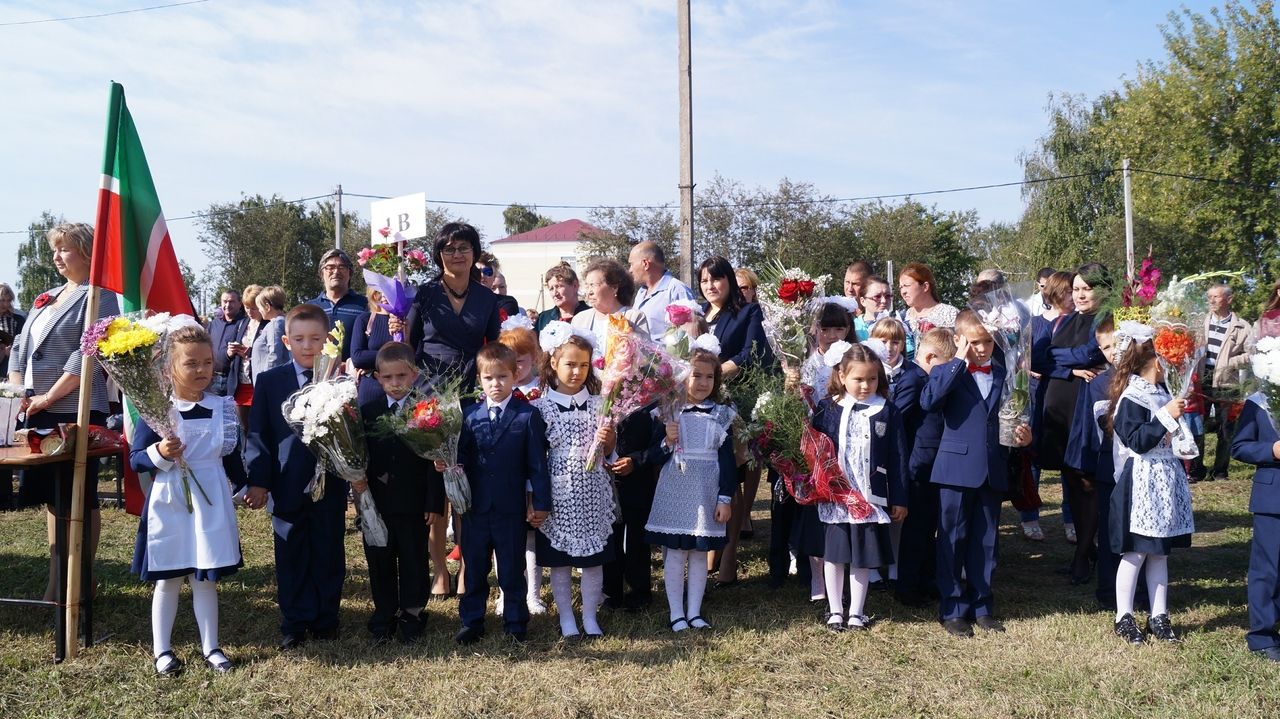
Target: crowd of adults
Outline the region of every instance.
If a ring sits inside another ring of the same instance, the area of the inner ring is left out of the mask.
[[[430,378],[456,378],[466,390],[475,385],[477,354],[485,343],[497,341],[502,320],[517,313],[529,313],[537,331],[556,319],[590,330],[604,343],[620,317],[636,331],[659,339],[668,327],[666,309],[674,301],[695,299],[695,291],[670,273],[661,247],[649,241],[636,244],[626,265],[606,257],[588,262],[581,280],[573,267],[563,262],[546,270],[544,280],[550,306],[539,314],[522,309],[509,295],[496,258],[483,250],[477,229],[461,222],[443,226],[430,252],[435,274],[417,289],[412,309],[403,321],[387,312],[376,289],[362,295],[351,288],[353,261],[343,250],[328,250],[319,262],[323,291],[310,301],[346,328],[341,355],[360,382],[361,401],[379,391],[371,376],[379,347],[402,336]],[[1025,302],[1033,321],[1034,429],[1037,470],[1058,471],[1064,484],[1066,539],[1078,545],[1069,573],[1073,582],[1086,582],[1094,556],[1098,504],[1092,480],[1066,461],[1066,440],[1081,389],[1105,364],[1091,331],[1102,285],[1114,282],[1104,266],[1093,262],[1068,273],[1046,268],[1037,273],[1037,292]],[[86,224],[61,224],[48,232],[54,266],[65,282],[38,295],[26,316],[16,310],[13,289],[0,284],[0,360],[9,382],[25,390],[26,426],[46,429],[75,419],[81,367],[80,337],[84,323],[93,230]],[[282,287],[250,285],[242,290],[226,289],[207,326],[216,350],[212,392],[234,398],[244,417],[253,401],[254,385],[262,371],[290,362],[283,319],[288,300]],[[1211,468],[1197,462],[1191,473],[1193,480],[1226,478],[1234,403],[1253,339],[1280,329],[1280,287],[1279,283],[1256,326],[1233,313],[1231,287],[1217,284],[1208,293],[1211,312],[1203,328],[1209,349],[1200,373],[1206,431],[1217,436],[1217,453]],[[858,340],[866,338],[870,326],[887,315],[899,318],[906,329],[908,357],[918,338],[931,329],[954,327],[958,308],[942,301],[936,279],[927,264],[910,263],[891,279],[877,274],[867,262],[854,262],[844,269],[843,290]],[[753,364],[774,366],[757,300],[758,279],[752,270],[715,255],[699,264],[696,279],[709,331],[718,337],[723,374],[729,379]],[[737,539],[750,535],[750,508],[754,503],[762,471],[744,462],[729,528],[730,544],[718,555],[717,585],[737,582]],[[7,508],[48,503],[48,478],[38,470],[28,470],[14,497],[11,477],[0,476],[0,505]],[[109,411],[106,378],[98,368],[92,396],[92,421],[102,423]],[[1036,510],[1022,514],[1022,532],[1029,541],[1045,540]],[[441,567],[444,526],[432,527],[432,563]],[[787,537],[773,538],[770,565],[787,561]],[[99,312],[103,317],[118,312],[115,295],[102,291]],[[99,524],[95,485],[91,483],[89,502],[95,547]],[[436,572],[447,584],[432,586],[433,595],[448,593],[447,572]],[[771,579],[781,581],[787,571],[771,565]],[[1000,272],[987,271],[982,278],[1003,284]]]

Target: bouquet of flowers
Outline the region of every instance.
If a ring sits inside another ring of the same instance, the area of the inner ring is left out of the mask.
[[[426,256],[421,250],[410,250],[399,253],[393,248],[401,245],[381,245],[376,248],[365,248],[359,252],[358,261],[363,268],[363,276],[367,285],[376,289],[383,296],[379,306],[403,323],[412,307],[416,292],[416,286],[408,280],[409,275],[419,275],[426,267]],[[402,330],[393,333],[393,341],[404,342],[404,334]]]
[[[310,485],[310,495],[315,502],[322,499],[325,492],[324,474],[327,468],[350,483],[366,481],[368,461],[362,420],[357,404],[357,382],[349,377],[330,377],[341,342],[341,322],[336,335],[331,333],[313,371],[313,381],[292,394],[281,406],[287,424],[317,458],[316,474]],[[369,545],[382,547],[387,545],[387,529],[376,509],[371,493],[367,490],[356,494],[356,506],[364,539]]]
[[[1002,403],[999,412],[999,440],[1002,445],[1012,447],[1018,444],[1015,434],[1017,427],[1030,422],[1030,355],[1031,335],[1029,314],[1024,313],[1009,290],[1001,288],[973,299],[969,304],[1004,355],[1007,371],[1001,398]]]
[[[1155,265],[1150,250],[1148,256],[1143,259],[1136,278],[1130,278],[1126,275],[1119,299],[1120,305],[1114,308],[1111,313],[1116,323],[1127,320],[1136,321],[1147,325],[1151,319],[1151,306],[1157,297],[1157,288],[1162,276],[1162,271]]]
[[[683,327],[695,319],[704,315],[702,307],[692,300],[675,300],[666,307],[666,315],[669,326],[661,338],[662,343],[670,354],[687,360],[692,350],[691,344],[692,340]]]
[[[630,324],[625,323],[612,328],[601,374],[603,402],[601,406],[600,426],[612,426],[631,414],[670,394],[684,392],[683,383],[688,371],[688,363],[673,356],[654,342],[632,331]],[[603,453],[601,445],[594,440],[588,452],[586,468],[592,470],[599,466]]]
[[[1280,337],[1270,336],[1259,339],[1256,344],[1251,358],[1252,372],[1260,384],[1259,390],[1263,395],[1267,403],[1267,412],[1272,413],[1280,412]]]
[[[824,275],[814,278],[798,268],[786,268],[776,260],[760,270],[761,280],[758,294],[759,304],[763,313],[763,324],[766,336],[774,350],[784,363],[798,366],[803,362],[808,350],[808,334],[830,276]]]
[[[855,519],[867,518],[873,510],[860,492],[851,486],[840,468],[835,446],[825,434],[813,428],[809,420],[810,408],[805,399],[792,392],[770,391],[760,395],[752,414],[755,436],[751,443],[753,454],[780,473],[782,486],[799,504],[806,505],[827,502],[843,504]]]
[[[156,433],[167,439],[175,435],[179,416],[170,399],[172,384],[167,371],[168,359],[165,340],[168,333],[184,326],[199,326],[195,319],[187,315],[153,314],[148,317],[144,311],[100,319],[82,334],[81,354],[96,357],[99,363],[121,389],[140,416]],[[210,507],[212,502],[185,460],[180,458],[177,463],[180,468],[184,495],[188,511],[194,512],[192,484]]]
[[[446,494],[452,507],[462,515],[470,509],[471,491],[464,469],[457,463],[458,446],[464,418],[460,407],[460,378],[436,387],[432,396],[416,395],[413,402],[404,403],[398,415],[385,415],[379,419],[378,429],[395,435],[415,454],[425,459],[441,461],[447,465],[443,474]]]

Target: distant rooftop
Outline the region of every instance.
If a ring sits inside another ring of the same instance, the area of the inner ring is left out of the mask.
[[[509,236],[492,242],[491,244],[539,243],[562,242],[577,242],[582,234],[590,234],[602,232],[597,227],[578,219],[571,219],[530,231]]]

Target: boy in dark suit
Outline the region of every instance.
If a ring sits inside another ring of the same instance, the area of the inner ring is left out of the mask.
[[[323,499],[313,502],[307,487],[316,476],[317,459],[285,422],[281,406],[291,394],[312,380],[313,366],[328,337],[329,321],[322,308],[304,303],[287,313],[285,342],[293,361],[260,373],[249,417],[246,456],[250,488],[245,499],[249,508],[265,508],[270,493],[273,518],[277,589],[281,614],[282,650],[296,650],[309,636],[318,640],[337,639],[341,593],[345,574],[343,535],[347,497],[346,484],[335,474],[324,472],[320,481],[326,482]]]
[[[1004,627],[993,615],[992,582],[996,562],[999,510],[1008,485],[1007,451],[999,443],[998,413],[1005,374],[1003,355],[994,345],[994,339],[972,310],[964,310],[957,315],[955,331],[956,358],[934,369],[921,395],[921,407],[928,412],[940,412],[944,423],[930,480],[939,490],[939,520],[937,568],[941,624],[953,636],[972,636],[973,623],[988,632],[1004,632]],[[1024,425],[1019,431],[1019,439],[1024,445],[1030,442],[1030,429]]]
[[[898,573],[895,590],[897,601],[910,606],[922,606],[937,598],[936,539],[938,524],[938,489],[931,482],[931,474],[943,428],[943,418],[941,412],[924,412],[919,405],[918,394],[913,415],[904,411],[904,428],[907,433],[910,452],[908,463],[908,514],[903,523],[898,558]],[[952,332],[944,328],[935,328],[924,334],[917,343],[913,365],[924,375],[918,392],[923,390],[933,369],[952,360],[956,350]]]
[[[422,633],[426,620],[423,610],[427,598],[428,522],[442,515],[444,510],[444,493],[440,476],[432,471],[431,463],[413,452],[397,438],[375,431],[379,417],[400,413],[409,394],[419,379],[414,350],[405,343],[389,342],[379,349],[376,358],[376,378],[382,390],[360,407],[365,425],[369,459],[367,472],[369,491],[387,528],[388,540],[386,547],[365,546],[374,611],[367,625],[376,642],[387,642],[395,632],[404,643],[415,641]]]
[[[652,463],[654,459],[652,436],[655,430],[655,420],[647,407],[623,419],[617,426],[616,462],[606,466],[614,478],[621,512],[610,541],[615,547],[614,559],[604,565],[604,588],[607,596],[606,605],[620,607],[628,611],[637,611],[648,607],[652,600],[651,546],[646,540],[644,528],[653,505],[658,473]],[[624,593],[624,584],[629,590]]]
[[[465,469],[471,490],[471,507],[462,517],[462,549],[465,589],[459,605],[462,628],[454,639],[460,644],[471,644],[483,637],[491,553],[496,557],[498,578],[504,596],[504,632],[517,642],[526,641],[528,615],[524,558],[526,521],[537,529],[545,521],[551,509],[551,488],[546,466],[547,443],[546,426],[538,410],[526,402],[511,400],[516,379],[517,354],[500,342],[485,345],[477,354],[477,369],[484,399],[464,409],[464,421],[459,443],[458,463]],[[436,462],[436,469],[443,472],[444,463]]]
[[[1258,393],[1248,398],[1239,417],[1231,451],[1233,458],[1256,466],[1248,511],[1254,514],[1253,535],[1247,581],[1249,631],[1246,635],[1247,645],[1254,654],[1273,662],[1280,662],[1280,635],[1277,631],[1277,624],[1280,620],[1280,592],[1278,578],[1280,574],[1280,440],[1265,395]]]

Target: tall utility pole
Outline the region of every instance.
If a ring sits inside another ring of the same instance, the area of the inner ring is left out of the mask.
[[[680,277],[688,285],[693,287],[693,200],[692,137],[691,62],[690,27],[690,0],[677,0],[678,12],[679,57],[678,62],[680,103],[679,120],[680,144],[680,200],[681,206],[680,229]]]
[[[1123,185],[1126,251],[1127,271],[1129,279],[1135,277],[1133,212],[1132,203],[1132,186],[1130,166],[1130,160],[1126,157],[1123,161]]]
[[[343,194],[341,184],[336,186],[335,196],[336,194],[335,213],[335,249],[342,249],[343,214],[342,203]]]

